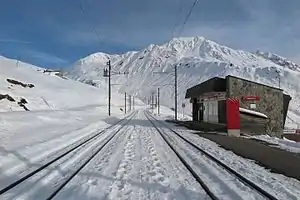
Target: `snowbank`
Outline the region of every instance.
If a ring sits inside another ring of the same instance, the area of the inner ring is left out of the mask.
[[[271,144],[275,147],[276,147],[292,152],[296,153],[300,153],[300,143],[295,141],[289,140],[285,138],[281,139],[280,138],[272,137],[268,135],[260,135],[256,136],[251,136],[251,138],[252,138],[263,141],[267,142]]]
[[[254,115],[265,118],[268,118],[268,116],[262,113],[255,111],[243,108],[240,107],[239,110],[240,112],[252,115]]]
[[[8,95],[16,101],[10,101],[6,98],[0,100],[0,112],[13,111],[24,111],[24,108],[17,103],[24,99],[28,102],[24,105],[31,111],[38,110],[55,110],[70,109],[78,107],[93,106],[107,106],[107,85],[103,85],[99,88],[84,84],[74,80],[67,80],[55,75],[44,73],[44,69],[20,62],[16,65],[17,60],[8,59],[0,56],[0,95]],[[119,108],[124,106],[124,98],[117,94],[116,90],[112,89],[112,107],[117,107],[116,112],[119,113]],[[23,87],[28,85],[34,87]]]

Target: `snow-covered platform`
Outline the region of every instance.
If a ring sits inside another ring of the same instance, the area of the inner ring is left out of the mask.
[[[281,174],[300,180],[300,154],[295,153],[284,150],[277,148],[272,147],[265,143],[261,141],[250,139],[238,137],[227,137],[222,135],[216,134],[211,134],[199,133],[200,136],[208,139],[215,142],[225,149],[232,151],[236,154],[245,158],[247,158],[255,161],[259,164],[269,169],[274,172]]]
[[[214,124],[205,122],[191,121],[181,121],[169,120],[165,120],[168,122],[178,124],[179,126],[183,126],[187,128],[192,130],[201,131],[209,133],[213,133],[224,134],[227,132],[227,126],[224,124]]]

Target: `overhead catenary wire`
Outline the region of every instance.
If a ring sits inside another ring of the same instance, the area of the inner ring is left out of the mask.
[[[190,8],[188,13],[184,20],[184,21],[180,29],[179,28],[178,36],[180,36],[182,32],[183,31],[185,26],[189,19],[195,7],[199,0],[194,0],[193,4],[192,4],[191,8]]]
[[[101,37],[97,30],[95,26],[91,25],[92,30],[96,36],[100,44],[101,42],[103,38],[104,37]],[[82,3],[82,2],[79,1],[79,5],[80,9],[82,12],[86,17],[87,19],[87,13],[86,15],[85,9]]]
[[[176,22],[174,24],[172,28],[172,32],[171,33],[172,35],[171,36],[172,38],[175,37],[175,33],[176,27],[180,24],[179,20],[177,21],[176,19]],[[178,11],[179,15],[181,15],[183,10],[183,0],[179,0],[179,7]]]

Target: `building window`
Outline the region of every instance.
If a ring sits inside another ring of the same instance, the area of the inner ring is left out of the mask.
[[[257,107],[255,103],[250,103],[250,109],[256,109]]]

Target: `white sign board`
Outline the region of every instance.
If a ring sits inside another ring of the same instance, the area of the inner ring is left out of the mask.
[[[251,103],[250,105],[250,109],[256,109],[257,108],[255,103]]]

